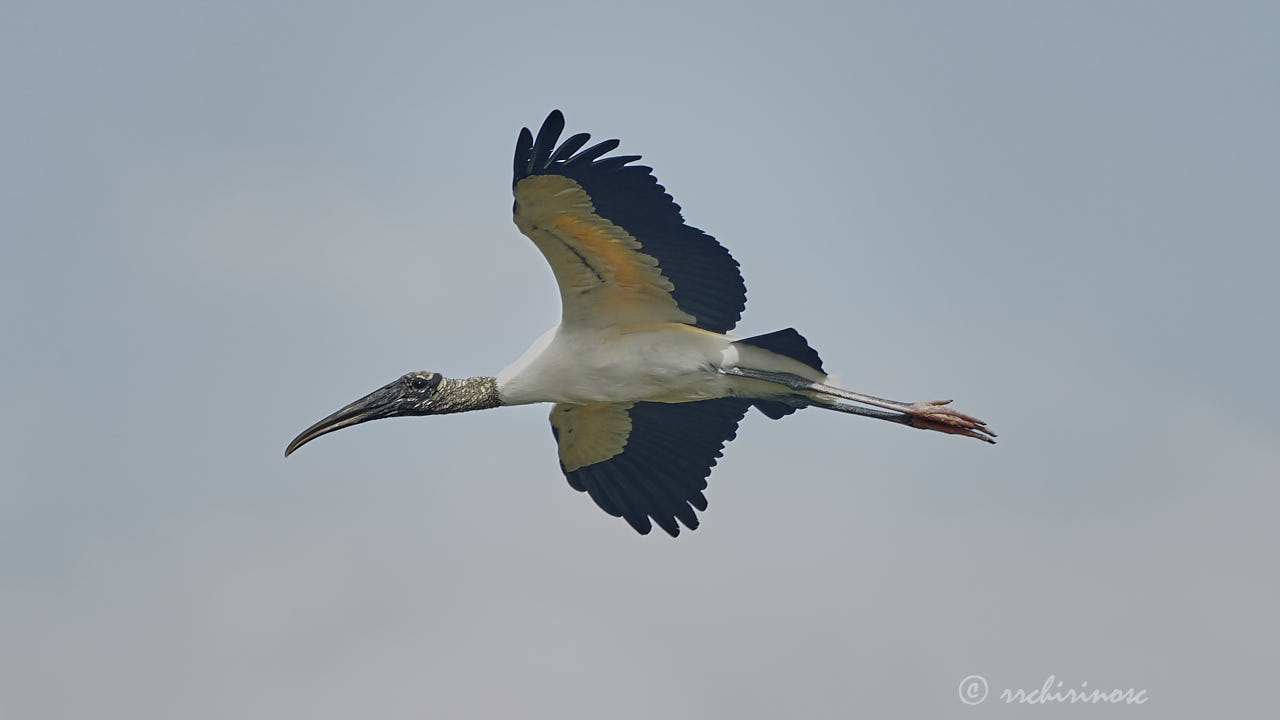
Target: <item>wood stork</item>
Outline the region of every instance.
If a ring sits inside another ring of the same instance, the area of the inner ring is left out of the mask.
[[[651,520],[672,536],[697,527],[711,468],[751,406],[774,420],[806,407],[818,407],[991,442],[995,436],[982,421],[944,406],[950,401],[903,403],[855,393],[830,385],[819,355],[794,328],[739,340],[728,334],[745,310],[745,287],[736,261],[713,237],[684,223],[680,208],[636,155],[605,156],[620,144],[612,139],[587,147],[589,134],[576,134],[556,146],[565,125],[561,111],[551,111],[535,138],[527,127],[520,131],[514,156],[514,222],[550,262],[562,299],[561,323],[543,335],[519,359],[496,375],[453,380],[434,372],[412,372],[342,408],[303,431],[286,447],[286,456],[313,439],[336,430],[379,418],[451,413],[530,403],[552,402],[550,421],[563,473],[574,490],[585,491],[606,513],[623,518],[641,535],[651,531]]]

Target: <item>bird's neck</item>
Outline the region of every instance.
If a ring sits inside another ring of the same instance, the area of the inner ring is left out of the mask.
[[[498,393],[496,378],[491,376],[481,376],[461,379],[444,378],[436,391],[433,414],[444,414],[486,409],[497,407],[501,404]]]

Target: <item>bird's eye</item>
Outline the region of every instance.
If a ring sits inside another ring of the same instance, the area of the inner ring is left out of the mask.
[[[427,377],[418,375],[411,378],[410,383],[411,387],[416,390],[423,390],[427,389],[430,383]]]

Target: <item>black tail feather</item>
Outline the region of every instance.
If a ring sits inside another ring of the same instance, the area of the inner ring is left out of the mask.
[[[807,342],[803,336],[793,328],[787,328],[782,330],[737,341],[736,344],[746,344],[768,350],[793,359],[818,371],[825,373],[820,356]]]
[[[802,335],[792,327],[781,330],[737,341],[737,343],[750,345],[788,357],[825,374],[820,356],[808,343]],[[767,400],[756,400],[751,404],[768,417],[776,420],[791,414],[800,408],[781,401]]]

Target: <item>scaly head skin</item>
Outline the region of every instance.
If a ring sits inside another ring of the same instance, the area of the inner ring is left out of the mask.
[[[373,420],[392,417],[443,414],[495,407],[499,404],[496,381],[493,377],[479,377],[457,380],[446,378],[438,373],[426,371],[409,373],[336,411],[300,433],[286,448],[286,457],[303,445],[318,437],[337,430]]]

